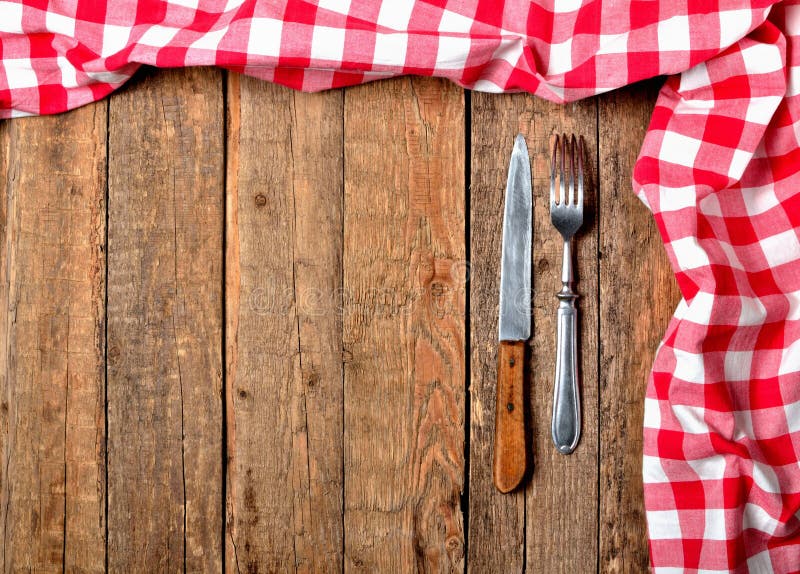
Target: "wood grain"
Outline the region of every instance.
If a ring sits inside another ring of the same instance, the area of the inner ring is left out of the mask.
[[[341,315],[342,199],[342,93],[304,94],[232,74],[228,81],[229,119],[227,261],[227,318],[228,474],[226,556],[228,572],[334,572],[342,569],[342,338]]]
[[[2,395],[0,412],[2,449],[0,520],[3,572],[103,572],[105,557],[105,495],[104,326],[105,266],[106,102],[57,117],[24,119],[0,123],[0,219],[3,223],[0,245],[0,323]]]
[[[470,229],[470,376],[469,525],[468,570],[479,574],[486,572],[522,572],[525,558],[525,490],[502,494],[494,487],[492,472],[496,395],[499,285],[504,194],[510,157],[515,136],[520,130],[519,116],[531,102],[524,95],[514,95],[501,98],[476,92],[471,94]],[[540,423],[528,418],[527,438],[532,436],[531,429]],[[528,468],[535,468],[537,462],[535,455],[528,458]]]
[[[465,292],[464,171],[464,91],[445,81],[404,78],[354,88],[345,95],[344,353],[345,357],[345,571],[350,572],[457,572],[463,569],[464,540],[461,501],[464,467]]]
[[[221,571],[222,564],[222,287],[224,119],[220,71],[195,69],[178,72],[159,72],[112,97],[110,102],[108,312],[108,567],[111,572]]]
[[[520,486],[526,471],[527,452],[526,443],[524,379],[526,341],[501,341],[498,350],[497,385],[495,414],[496,418],[493,460],[493,477],[496,488],[504,494]]]
[[[679,293],[652,216],[631,190],[631,173],[647,127],[659,85],[654,80],[610,95],[601,100],[599,110],[601,205],[600,240],[600,341],[601,386],[600,397],[600,441],[601,455],[600,478],[600,570],[605,572],[638,574],[649,567],[641,472],[643,404],[646,385],[656,348],[679,299]]]
[[[535,333],[533,352],[534,375],[532,379],[531,414],[536,423],[534,436],[535,472],[527,494],[527,563],[534,572],[559,573],[589,572],[597,568],[597,468],[598,464],[597,391],[598,310],[597,305],[598,275],[597,255],[596,100],[587,100],[563,106],[536,99],[529,114],[522,114],[523,132],[527,131],[532,162],[534,195],[534,232],[533,236],[534,302],[533,306]],[[561,286],[562,239],[550,222],[549,203],[549,178],[553,139],[558,132],[585,137],[585,190],[584,223],[573,241],[573,251],[578,314],[579,381],[582,418],[581,439],[574,453],[562,456],[554,447],[550,430],[552,414],[556,345],[557,292]]]

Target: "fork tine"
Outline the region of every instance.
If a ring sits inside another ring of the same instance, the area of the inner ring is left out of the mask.
[[[559,205],[566,205],[565,173],[565,160],[567,139],[565,134],[562,134],[561,141],[560,157],[559,198]]]
[[[559,142],[558,135],[556,135],[555,141],[553,147],[551,162],[550,181],[550,199],[551,209],[555,204],[555,187],[556,169],[557,153]]]
[[[575,182],[576,160],[575,153],[576,155],[576,138],[572,133],[569,144],[569,155],[568,159],[569,163],[569,205],[575,205]]]
[[[578,184],[578,207],[582,209],[584,201],[584,184],[583,161],[583,138],[581,135],[578,140],[577,168]]]

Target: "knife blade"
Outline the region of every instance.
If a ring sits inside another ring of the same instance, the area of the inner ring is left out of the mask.
[[[510,161],[506,187],[503,225],[499,309],[499,338],[493,471],[495,487],[502,493],[510,492],[521,483],[527,467],[527,450],[525,441],[524,401],[523,396],[525,353],[525,341],[530,337],[531,321],[531,254],[532,232],[532,194],[530,160],[524,137],[520,133],[515,140]]]

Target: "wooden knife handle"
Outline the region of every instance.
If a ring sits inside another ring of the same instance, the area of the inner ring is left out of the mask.
[[[523,394],[525,345],[525,341],[501,341],[498,352],[497,390],[493,468],[494,485],[502,493],[507,493],[519,486],[525,474],[527,459],[527,452],[525,442],[525,423]]]

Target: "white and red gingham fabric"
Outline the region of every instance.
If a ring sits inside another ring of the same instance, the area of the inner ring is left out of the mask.
[[[655,573],[800,572],[800,61],[800,5],[796,2],[713,0],[544,0],[384,0],[119,0],[109,3],[79,0],[0,0],[0,117],[60,112],[101,98],[125,82],[141,63],[163,67],[217,65],[300,89],[319,90],[403,74],[441,75],[469,88],[487,91],[527,91],[555,101],[575,100],[659,74],[671,75],[660,94],[634,175],[635,189],[653,212],[684,296],[659,350],[647,393],[644,426],[644,486],[652,564]]]

